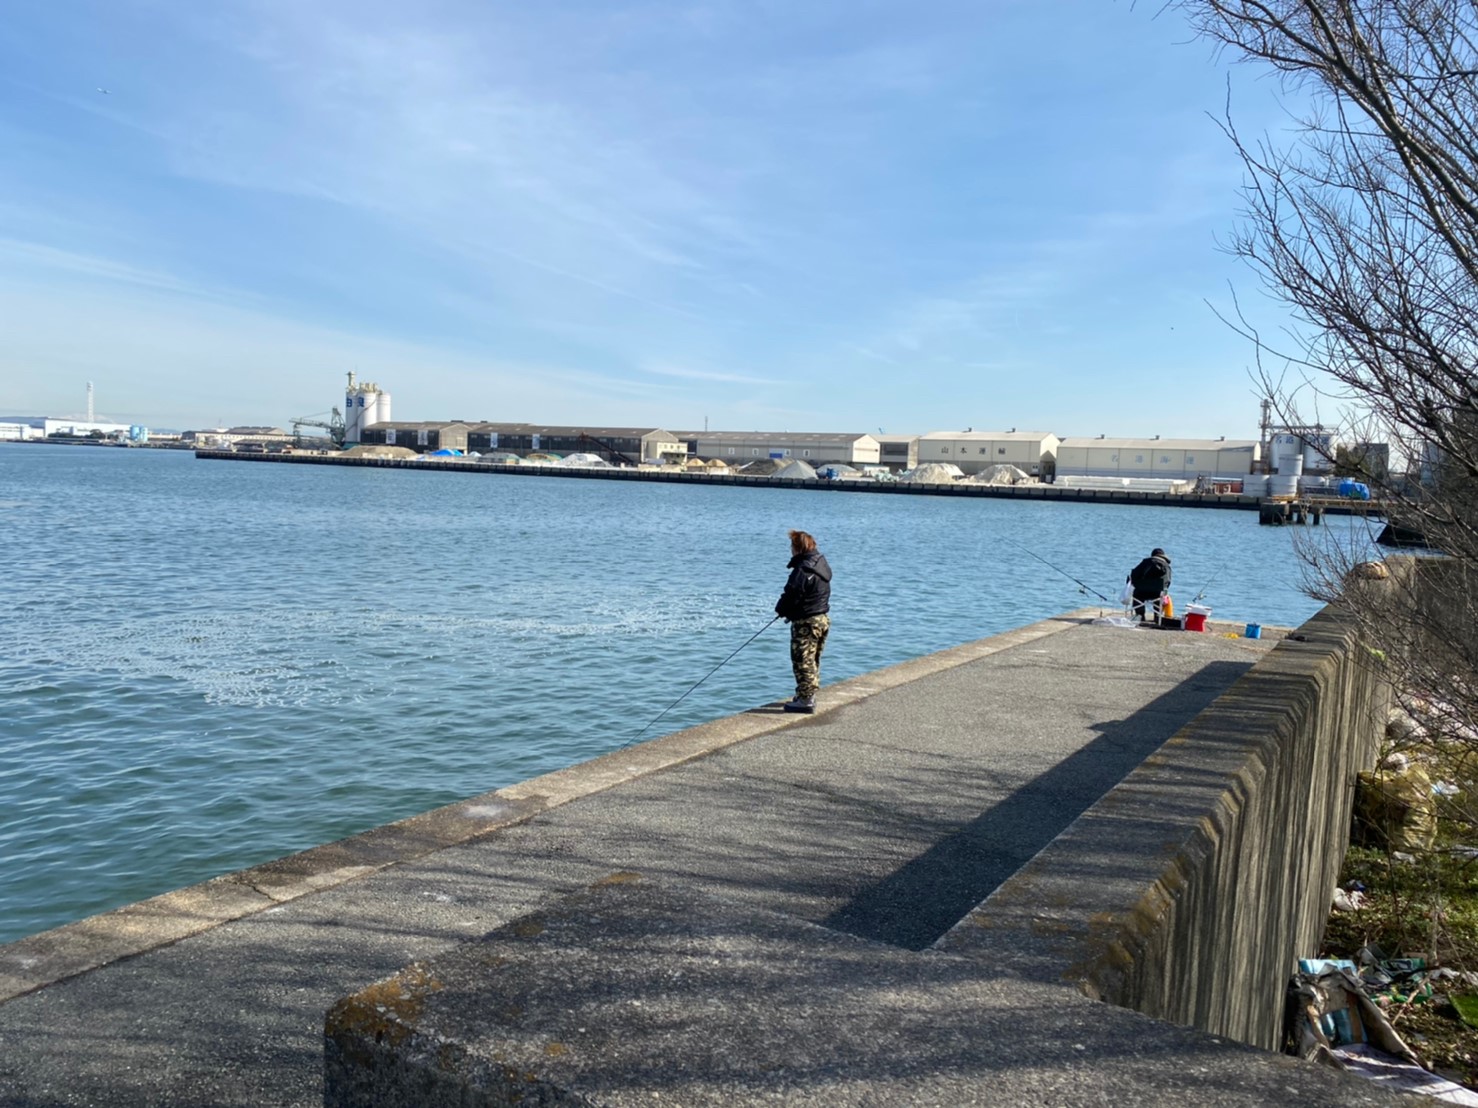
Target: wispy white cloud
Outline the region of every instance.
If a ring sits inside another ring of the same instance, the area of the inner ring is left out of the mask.
[[[0,42],[0,64],[16,97],[1,103],[0,280],[19,297],[4,313],[11,375],[44,392],[48,376],[110,369],[159,383],[161,401],[182,408],[222,382],[257,373],[248,401],[291,413],[307,379],[361,362],[397,393],[397,413],[688,424],[705,411],[722,423],[848,426],[931,421],[899,409],[947,417],[1016,381],[1021,404],[1051,364],[1076,396],[1116,345],[1121,373],[1164,372],[1174,353],[1132,332],[1147,303],[1196,300],[1197,281],[1225,285],[1211,230],[1227,223],[1236,172],[1188,90],[1205,58],[1149,44],[1137,12],[1085,1],[1066,14],[1022,0],[984,7],[735,0],[488,3],[460,0],[408,6],[393,0],[265,0],[163,9],[149,0],[80,0],[86,20],[38,8]],[[824,412],[792,412],[788,381],[846,372]],[[1221,77],[1208,76],[1209,107],[1221,106]]]
[[[677,151],[623,126],[608,105],[532,85],[517,76],[527,67],[510,57],[494,17],[451,31],[430,31],[400,12],[376,24],[328,5],[270,5],[256,9],[265,16],[243,27],[239,19],[201,25],[217,44],[248,62],[256,88],[224,90],[181,108],[166,124],[172,136],[169,153],[179,173],[236,187],[298,194],[352,205],[466,253],[493,255],[582,281],[592,288],[654,302],[647,284],[703,274],[708,254],[746,248],[744,219],[711,190],[694,183],[695,167]],[[255,106],[241,102],[242,93],[258,98]],[[655,98],[644,106],[670,111]]]
[[[867,359],[890,365],[897,365],[901,364],[898,359],[859,344],[847,344],[845,348]]]
[[[641,367],[643,372],[660,376],[695,381],[730,383],[749,385],[782,385],[781,380],[733,372],[702,369],[670,365],[648,364]]]
[[[139,267],[107,257],[64,250],[44,244],[0,237],[0,274],[30,272],[45,275],[65,275],[107,285],[158,291],[218,302],[241,303],[258,299],[251,294],[232,289],[211,288],[164,271]]]
[[[432,418],[507,418],[510,412],[530,412],[554,419],[560,411],[580,411],[583,419],[602,419],[602,411],[621,410],[636,418],[657,393],[651,385],[555,365],[480,357],[462,350],[309,324],[245,306],[200,299],[192,291],[149,282],[126,282],[128,289],[88,280],[57,286],[0,269],[0,293],[8,309],[0,317],[0,376],[16,384],[7,389],[8,406],[44,412],[67,408],[80,380],[96,378],[113,415],[168,426],[213,424],[226,411],[233,421],[281,425],[300,411],[326,409],[337,390],[336,380],[350,368],[383,382],[406,410]],[[33,371],[40,365],[49,367],[43,377]],[[97,267],[81,266],[89,279]]]

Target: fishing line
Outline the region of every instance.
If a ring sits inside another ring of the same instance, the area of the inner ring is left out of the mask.
[[[633,744],[662,718],[672,710],[697,688],[782,617],[776,615],[740,646],[714,667],[675,701],[660,713],[619,749],[623,749]]]
[[[1092,593],[1111,606],[1118,607],[1119,604],[1079,579],[1038,555],[1023,545],[1004,535],[999,535],[1006,541],[1033,558],[1076,583],[1082,589]]]
[[[1206,585],[1191,599],[1190,603],[1194,604],[1199,602],[1225,569],[1226,564],[1224,561],[1213,573],[1208,580]]]

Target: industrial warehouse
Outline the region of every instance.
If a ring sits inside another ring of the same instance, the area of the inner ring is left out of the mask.
[[[1184,491],[1197,483],[1267,491],[1257,476],[1289,472],[1297,456],[1299,478],[1319,480],[1332,473],[1336,443],[1324,428],[1274,428],[1265,407],[1263,440],[1067,437],[1044,431],[994,430],[933,431],[914,436],[855,433],[728,431],[540,424],[475,420],[393,421],[390,394],[371,382],[359,382],[351,372],[345,396],[345,415],[327,424],[295,420],[332,429],[336,444],[363,454],[394,447],[396,456],[426,455],[505,464],[585,464],[624,467],[679,467],[769,474],[787,468],[796,476],[890,477],[921,472],[931,480],[990,478],[1001,483],[1070,481],[1082,487],[1132,487],[1141,482],[1157,491]]]
[[[1389,449],[1382,443],[1339,443],[1325,427],[1278,425],[1264,401],[1258,439],[1194,439],[1063,436],[1042,430],[937,430],[914,435],[793,431],[746,431],[548,424],[464,419],[394,420],[390,392],[348,373],[343,410],[292,419],[290,432],[267,426],[241,426],[163,435],[152,443],[147,428],[118,426],[107,421],[12,417],[13,423],[0,420],[0,438],[64,440],[85,433],[114,445],[194,445],[198,453],[336,458],[345,462],[406,463],[422,460],[439,464],[589,470],[601,468],[646,474],[843,483],[904,483],[977,489],[980,485],[1052,488],[1059,492],[1141,493],[1175,497],[1190,493],[1277,499],[1324,496],[1350,475],[1383,476],[1389,465]],[[88,385],[88,416],[92,417],[92,388]]]

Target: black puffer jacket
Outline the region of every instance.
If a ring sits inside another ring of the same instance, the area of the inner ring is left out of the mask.
[[[1170,586],[1172,574],[1169,555],[1153,556],[1142,559],[1129,574],[1128,581],[1133,587],[1136,598],[1151,598],[1161,596]]]
[[[828,613],[832,571],[824,556],[818,550],[792,557],[788,565],[791,573],[780,598],[775,605],[776,613],[788,621]]]

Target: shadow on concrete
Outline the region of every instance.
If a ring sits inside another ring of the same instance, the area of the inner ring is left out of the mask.
[[[1246,672],[1251,663],[1215,661],[1126,719],[1094,725],[1098,737],[905,865],[857,895],[821,922],[825,927],[916,951],[930,946]]]
[[[425,966],[438,985],[398,1029],[409,1037],[400,1047],[380,1048],[377,1023],[361,1023],[348,1007],[329,1017],[327,1104],[372,1103],[388,1088],[409,1093],[429,1088],[432,1073],[449,1073],[444,1103],[574,1103],[630,1106],[659,1100],[699,1108],[759,1104],[899,1106],[1290,1103],[1345,1106],[1386,1100],[1382,1093],[1362,1097],[1356,1080],[1224,1043],[1204,1034],[1092,1002],[1067,990],[999,979],[990,965],[932,954],[922,956],[814,929],[787,919],[640,884],[591,890],[556,904]],[[516,1096],[503,1100],[505,1073],[517,1074]],[[410,1061],[406,1072],[382,1064],[397,1054]]]
[[[1089,742],[1052,770],[1018,778],[995,764],[988,746],[913,748],[903,773],[891,738],[804,745],[788,729],[589,797],[468,843],[337,887],[0,1006],[0,1108],[64,1105],[321,1105],[322,1014],[336,999],[419,959],[485,933],[620,869],[802,919],[908,951],[928,946],[1237,679],[1249,664],[1225,661],[1208,665],[1127,718],[1096,723]],[[825,1087],[842,1072],[857,1080],[901,1080],[956,1064],[964,1052],[964,1072],[1060,1074],[1067,1085],[1024,1087],[1022,1101],[1072,1104],[1105,1092],[1072,1087],[1074,1067],[1124,1052],[1123,1032],[1103,1022],[1097,1008],[1053,1015],[1043,997],[1000,996],[990,1017],[981,1017],[979,998],[956,994],[892,1054],[850,1042],[795,1062],[799,1088]],[[894,987],[858,968],[844,941],[837,975],[857,987],[838,1003],[895,1018],[900,987],[911,1004],[943,987],[927,966]],[[1035,1045],[1030,1055],[970,1053],[964,1039],[1015,1031]],[[1198,1039],[1162,1042],[1165,1066],[1200,1066],[1208,1048]],[[765,1004],[815,1003],[783,975]],[[813,948],[811,988],[831,989],[827,955]],[[824,758],[845,758],[851,777],[844,788],[827,777]],[[990,981],[996,968],[983,966],[947,979]],[[1234,1081],[1234,1068],[1202,1081],[1203,1092]],[[600,980],[591,981],[592,1003],[599,1002]]]

